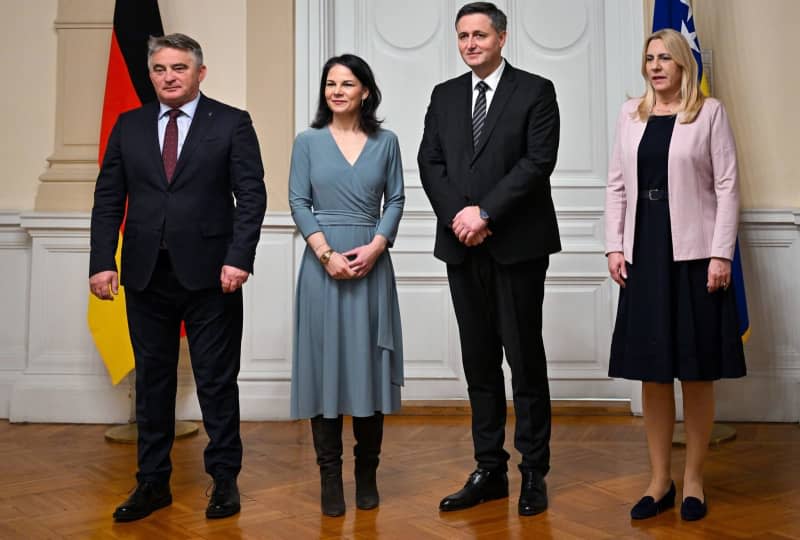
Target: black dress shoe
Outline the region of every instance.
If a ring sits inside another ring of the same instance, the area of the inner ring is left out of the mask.
[[[681,512],[681,518],[685,521],[692,521],[699,520],[705,517],[707,513],[707,506],[705,501],[701,501],[695,497],[689,496],[684,499],[681,505],[680,514]]]
[[[206,510],[206,517],[209,519],[217,519],[232,516],[240,511],[240,496],[236,481],[236,478],[215,480],[214,488]]]
[[[519,515],[530,516],[538,514],[546,510],[548,505],[547,490],[545,481],[542,475],[534,471],[523,471],[522,478],[521,491],[518,506]]]
[[[493,471],[477,468],[470,476],[465,485],[461,490],[442,499],[439,506],[440,511],[454,511],[469,508],[486,501],[508,497],[508,479],[505,471]]]
[[[168,482],[153,482],[145,481],[139,483],[127,500],[117,507],[113,514],[114,520],[118,522],[129,522],[144,518],[149,515],[154,511],[167,506],[173,502]]]
[[[635,520],[650,518],[674,506],[676,492],[674,482],[672,482],[668,491],[661,499],[655,501],[653,497],[649,496],[642,497],[631,509],[631,518]]]

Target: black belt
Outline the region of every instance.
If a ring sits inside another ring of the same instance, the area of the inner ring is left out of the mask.
[[[654,201],[663,200],[667,199],[668,195],[667,190],[661,189],[650,189],[639,193],[639,199]]]

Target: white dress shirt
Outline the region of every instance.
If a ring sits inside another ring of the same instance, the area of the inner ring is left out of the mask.
[[[178,137],[178,141],[177,156],[180,157],[181,150],[192,122],[200,97],[200,92],[196,98],[180,107],[182,114],[177,117]],[[169,120],[168,112],[174,108],[160,102],[160,109],[158,121],[159,148],[163,149],[166,127]]]
[[[488,113],[492,100],[506,64],[505,60],[503,58],[498,68],[483,80],[489,88],[486,91],[486,112]],[[472,76],[472,87],[473,91],[472,96],[472,104],[471,111],[474,111],[475,107],[475,103],[479,92],[476,88],[476,86],[481,80],[473,71]]]

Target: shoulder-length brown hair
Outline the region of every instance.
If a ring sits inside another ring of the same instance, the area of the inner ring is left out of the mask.
[[[680,123],[692,123],[702,107],[705,97],[700,89],[698,79],[698,67],[687,41],[682,34],[672,29],[662,29],[651,34],[645,41],[642,54],[641,72],[645,82],[646,90],[635,113],[641,121],[646,122],[655,104],[655,92],[647,76],[646,63],[647,50],[650,43],[654,40],[660,40],[681,70],[681,80],[679,118]]]

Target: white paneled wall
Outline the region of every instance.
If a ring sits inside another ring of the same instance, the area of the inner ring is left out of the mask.
[[[4,277],[0,281],[0,378],[0,417],[8,417],[11,392],[19,376],[26,367],[28,352],[28,329],[30,258],[30,238],[21,228],[18,214],[0,211],[0,275]]]
[[[544,334],[554,397],[630,399],[631,383],[607,379],[607,360],[616,292],[607,276],[603,250],[602,217],[607,159],[612,131],[609,127],[626,95],[640,93],[639,61],[643,27],[640,1],[571,0],[560,2],[526,0],[497,3],[508,15],[508,40],[503,54],[512,65],[550,78],[556,86],[562,122],[562,137],[553,186],[564,251],[552,257],[546,285]],[[434,217],[420,183],[416,159],[425,113],[433,85],[468,71],[457,52],[454,18],[462,2],[446,1],[338,0],[334,1],[297,1],[298,30],[296,34],[298,87],[296,130],[304,129],[315,110],[321,65],[330,56],[350,51],[366,59],[372,66],[384,97],[380,111],[386,126],[398,134],[403,155],[407,202],[399,237],[393,251],[405,331],[407,376],[406,399],[466,398],[466,387],[460,364],[458,334],[448,292],[444,265],[432,257]]]
[[[125,422],[130,416],[129,380],[112,388],[86,327],[89,216],[72,214],[0,213],[0,269],[5,277],[0,283],[3,302],[0,316],[0,416],[19,421],[80,422]],[[800,264],[800,210],[744,211],[741,232],[753,336],[746,347],[749,375],[744,379],[718,383],[718,418],[781,421],[800,420],[800,338],[797,323],[800,318],[800,290],[795,273]],[[615,287],[604,272],[604,258],[596,245],[596,229],[597,215],[559,214],[560,221],[575,224],[574,248],[554,258],[546,285],[544,334],[548,352],[552,393],[555,398],[629,399],[637,411],[638,384],[608,379],[605,374],[616,299]],[[240,380],[243,419],[287,418],[291,361],[294,282],[303,243],[287,214],[273,214],[264,221],[254,274],[245,286],[245,317]],[[420,216],[405,217],[392,257],[396,268],[406,355],[405,399],[465,399],[466,389],[461,368],[459,340],[443,265],[432,258],[433,220]],[[188,362],[181,363],[177,414],[183,418],[200,418]]]
[[[498,3],[509,15],[509,37],[505,55],[511,64],[554,80],[562,118],[562,139],[553,187],[564,251],[552,257],[546,284],[544,334],[554,398],[630,399],[634,410],[639,410],[638,384],[606,378],[608,353],[618,291],[607,275],[602,222],[606,164],[617,111],[625,97],[642,92],[638,71],[643,25],[641,0],[509,0]],[[461,3],[454,0],[296,0],[296,128],[304,130],[315,111],[321,66],[333,54],[351,51],[366,58],[374,69],[385,100],[379,112],[400,139],[408,201],[392,256],[396,271],[404,335],[406,370],[405,399],[464,399],[466,395],[458,335],[443,264],[432,257],[434,217],[420,184],[415,158],[430,93],[435,84],[466,71],[455,46],[454,16]],[[87,331],[86,320],[89,219],[87,215],[0,212],[0,380],[0,416],[20,421],[107,422],[128,420],[130,412],[129,380],[112,388]],[[800,210],[763,210],[743,212],[741,234],[753,335],[746,348],[750,376],[718,384],[718,415],[721,419],[800,420],[800,286],[795,276],[800,265]],[[245,316],[240,383],[243,419],[287,418],[290,381],[294,285],[303,243],[287,213],[272,213],[265,219],[254,274],[245,287]],[[178,417],[200,417],[188,363],[180,367]]]

